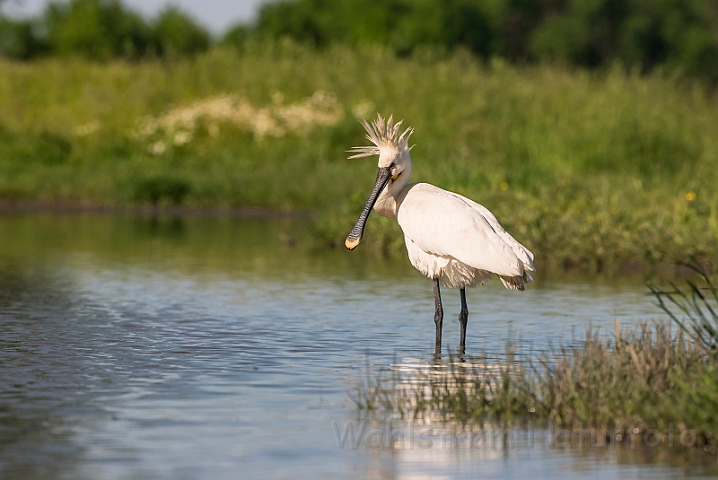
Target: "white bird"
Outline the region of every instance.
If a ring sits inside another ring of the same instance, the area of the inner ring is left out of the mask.
[[[366,137],[374,145],[352,147],[350,159],[378,155],[379,171],[371,194],[358,220],[345,240],[345,245],[350,251],[358,246],[362,238],[365,225],[372,208],[379,214],[397,220],[404,234],[407,251],[411,264],[423,274],[433,280],[435,301],[436,347],[440,350],[443,319],[443,312],[439,284],[460,289],[461,307],[459,318],[461,326],[460,345],[464,349],[469,312],[466,304],[465,287],[482,284],[496,275],[508,290],[524,290],[524,284],[533,281],[530,272],[535,271],[532,253],[512,237],[499,223],[495,216],[483,206],[463,196],[426,183],[408,183],[412,167],[408,140],[413,132],[412,127],[400,132],[401,120],[395,124],[391,115],[386,122],[379,114],[372,124],[361,122],[367,133]]]

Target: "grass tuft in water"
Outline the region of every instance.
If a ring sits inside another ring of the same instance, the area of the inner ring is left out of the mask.
[[[704,266],[694,260],[690,263],[682,264],[697,274],[697,280],[687,280],[683,289],[672,282],[670,291],[654,285],[649,285],[649,288],[658,301],[660,307],[683,331],[687,333],[693,342],[714,356],[718,351],[718,288],[712,280]]]
[[[497,358],[484,355],[469,360],[453,354],[447,361],[422,368],[395,365],[390,375],[368,375],[358,388],[355,400],[360,412],[372,416],[391,416],[429,422],[437,421],[481,425],[487,422],[503,425],[530,420],[535,425],[550,423],[558,428],[581,429],[587,428],[615,433],[620,439],[639,432],[662,436],[689,432],[696,444],[710,448],[718,444],[718,363],[681,330],[676,333],[665,323],[644,324],[632,330],[621,329],[617,322],[613,336],[605,339],[594,330],[588,330],[584,341],[572,346],[560,346],[550,353],[517,361],[515,345],[509,342],[503,355]]]

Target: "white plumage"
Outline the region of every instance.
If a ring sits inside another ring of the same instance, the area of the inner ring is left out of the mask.
[[[447,286],[462,289],[462,312],[466,311],[464,287],[482,284],[496,274],[508,289],[524,290],[524,284],[533,281],[530,272],[534,271],[533,254],[510,235],[487,208],[467,198],[426,183],[408,183],[411,172],[410,148],[407,142],[413,131],[410,127],[400,134],[401,121],[394,124],[391,116],[386,122],[380,116],[370,125],[363,121],[368,139],[375,145],[352,148],[352,158],[379,155],[379,171],[373,192],[359,219],[346,240],[346,248],[353,249],[359,244],[367,218],[372,208],[383,216],[396,219],[403,231],[410,261],[421,273],[434,280],[437,305],[437,344],[440,343],[440,324],[443,313],[438,287],[438,281]],[[462,321],[462,346],[465,333],[465,317]]]
[[[430,278],[438,278],[446,286],[456,288],[481,284],[496,274],[509,289],[523,289],[524,282],[532,281],[529,271],[534,271],[533,255],[504,230],[493,215],[484,207],[462,196],[425,183],[409,184],[403,189],[401,201],[397,203],[396,218],[404,233],[410,260],[413,266]]]

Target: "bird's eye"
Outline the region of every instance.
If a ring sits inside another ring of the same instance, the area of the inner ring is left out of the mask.
[[[389,167],[389,169],[394,169],[396,165],[395,164],[393,161]]]

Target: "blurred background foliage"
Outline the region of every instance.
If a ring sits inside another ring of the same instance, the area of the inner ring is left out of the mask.
[[[340,246],[364,204],[376,172],[376,159],[346,161],[348,147],[367,143],[358,120],[392,112],[416,128],[413,177],[465,195],[491,208],[506,228],[539,256],[563,265],[656,264],[713,256],[718,252],[718,101],[703,81],[613,68],[597,71],[540,64],[517,66],[498,58],[486,63],[462,49],[448,55],[400,57],[389,47],[336,45],[320,49],[288,41],[248,43],[242,52],[228,46],[174,59],[96,62],[81,58],[50,57],[32,62],[0,61],[0,202],[76,205],[139,205],[238,208],[314,213],[315,238],[320,246]],[[394,221],[373,215],[362,250],[403,255],[402,235]]]
[[[266,4],[261,11],[255,28],[257,35],[275,38],[285,36],[322,47],[335,42],[352,44],[379,43],[391,46],[399,53],[410,53],[426,45],[450,48],[463,47],[484,58],[498,56],[514,61],[534,61],[546,59],[587,67],[597,67],[617,62],[646,71],[660,65],[716,80],[718,76],[718,1],[709,0],[333,0],[300,0]]]
[[[108,60],[114,58],[136,59],[144,57],[191,54],[207,50],[212,42],[209,32],[180,10],[175,8],[167,8],[151,22],[125,6],[119,0],[73,0],[66,3],[54,2],[49,4],[43,14],[38,18],[23,20],[15,20],[0,17],[0,55],[14,59],[29,60],[44,56],[65,56],[74,55],[96,60]]]
[[[216,38],[180,10],[170,8],[153,20],[144,19],[117,0],[72,0],[66,3],[51,3],[40,18],[18,21],[0,17],[0,56],[26,60],[40,56],[76,54],[100,60],[116,57],[131,58],[195,53],[206,50],[214,43],[242,47],[249,41],[275,40],[285,37],[320,48],[335,44],[351,45],[376,44],[390,47],[400,56],[409,55],[426,48],[452,50],[461,47],[482,58],[501,57],[513,62],[535,62],[545,60],[583,67],[601,67],[616,63],[645,72],[657,67],[718,81],[718,0],[309,0],[277,1],[263,4],[254,24],[240,24]]]
[[[238,25],[219,37],[211,34],[180,10],[169,9],[148,20],[115,0],[73,0],[49,5],[40,17],[28,20],[0,19],[0,201],[0,203],[185,206],[311,213],[318,246],[340,246],[363,205],[376,172],[375,161],[346,161],[346,149],[366,142],[358,120],[392,113],[416,128],[414,181],[427,181],[468,196],[492,209],[507,229],[537,254],[537,259],[565,265],[662,264],[718,255],[718,99],[715,88],[718,77],[718,0],[584,0],[413,0],[302,0],[264,4],[253,24]],[[402,237],[395,222],[374,215],[363,249],[395,254],[402,252]]]

